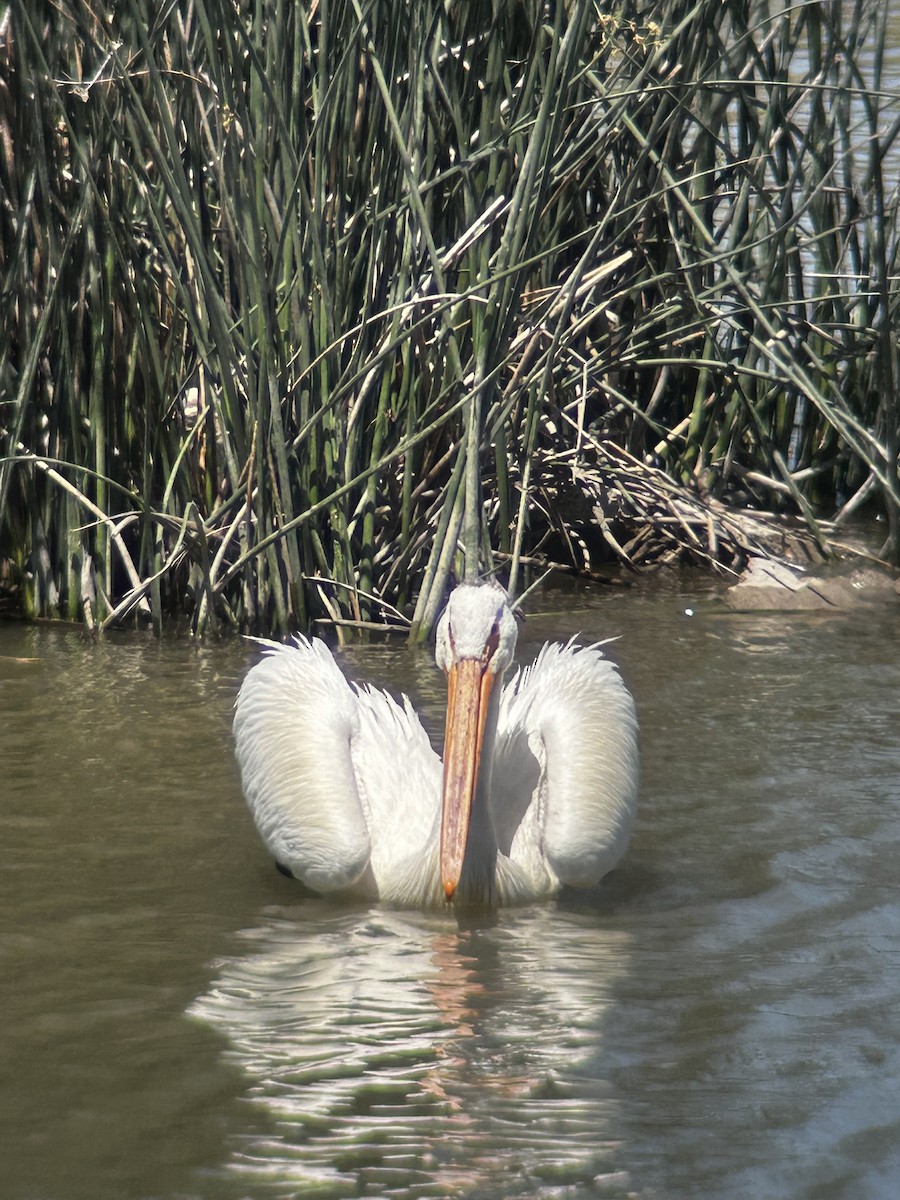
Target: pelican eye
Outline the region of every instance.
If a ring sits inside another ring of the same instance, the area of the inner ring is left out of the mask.
[[[500,614],[495,620],[489,637],[482,653],[482,662],[486,664],[493,658],[499,646],[500,638]]]

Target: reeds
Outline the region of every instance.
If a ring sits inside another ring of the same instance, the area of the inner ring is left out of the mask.
[[[362,624],[411,618],[414,636],[431,626],[465,528],[470,569],[480,541],[512,564],[546,553],[593,565],[607,554],[637,566],[675,556],[734,566],[747,550],[728,503],[841,520],[869,501],[888,519],[886,553],[898,554],[898,96],[883,84],[884,5],[833,0],[789,7],[662,0],[649,21],[636,4],[432,3],[197,0],[163,6],[124,0],[111,16],[76,0],[41,5],[15,0],[0,22],[0,268],[0,562],[25,613],[79,617],[98,630],[135,616],[156,626],[186,613],[192,629],[288,630],[321,619]],[[675,493],[704,514],[691,522],[671,519]]]

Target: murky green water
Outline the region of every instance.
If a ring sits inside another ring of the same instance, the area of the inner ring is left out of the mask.
[[[641,817],[629,857],[598,893],[462,924],[441,916],[340,907],[306,898],[270,867],[242,806],[229,740],[230,707],[249,657],[243,646],[199,648],[123,639],[92,647],[71,632],[0,627],[0,1010],[3,1018],[0,1147],[3,1200],[91,1200],[318,1196],[633,1197],[643,1200],[895,1200],[900,1171],[900,614],[740,616],[675,593],[652,597],[549,593],[522,633],[524,656],[546,637],[623,635],[613,649],[639,702],[644,760]],[[357,650],[345,656],[359,675],[412,690],[436,734],[442,721],[442,680],[427,658],[398,649]]]

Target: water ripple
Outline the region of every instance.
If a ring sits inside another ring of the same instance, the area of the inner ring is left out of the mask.
[[[236,1145],[226,1171],[289,1194],[462,1195],[526,1195],[540,1187],[566,1187],[566,1195],[597,1194],[598,1178],[609,1171],[618,1140],[604,1136],[618,1110],[607,1085],[578,1068],[600,1043],[603,1014],[628,950],[621,933],[547,910],[515,914],[469,929],[431,918],[381,912],[340,916],[323,908],[301,921],[276,915],[241,935],[241,952],[219,963],[217,979],[190,1011],[226,1035],[230,1055],[248,1078],[247,1097],[270,1118],[267,1132]]]

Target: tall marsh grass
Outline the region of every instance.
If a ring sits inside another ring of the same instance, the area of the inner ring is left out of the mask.
[[[885,554],[898,555],[898,273],[897,145],[900,95],[884,74],[885,6],[876,0],[776,3],[709,0],[597,3],[292,0],[120,0],[101,9],[80,0],[13,0],[0,16],[0,569],[25,613],[80,618],[94,629],[136,618],[160,627],[186,613],[193,629],[289,630],[322,619],[363,624],[411,618],[414,636],[430,628],[460,545],[492,547],[517,580],[523,558],[569,555],[588,567],[607,554],[637,567],[681,555],[734,566],[748,547],[729,506],[778,509],[816,525],[872,506],[885,520]]]

